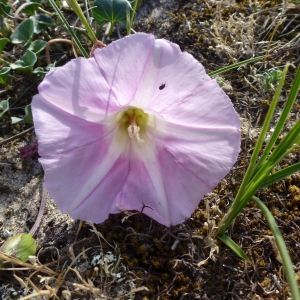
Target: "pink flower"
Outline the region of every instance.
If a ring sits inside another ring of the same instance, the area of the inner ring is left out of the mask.
[[[145,203],[144,213],[162,224],[169,226],[178,224],[186,220],[194,211],[203,195],[211,191],[229,171],[237,159],[240,143],[240,122],[230,100],[218,85],[215,79],[211,79],[205,72],[204,67],[189,54],[181,51],[177,45],[163,39],[155,39],[152,34],[137,33],[112,43],[103,49],[96,50],[93,58],[77,58],[49,73],[39,87],[39,94],[34,96],[32,106],[35,128],[39,144],[40,161],[45,171],[45,186],[62,211],[69,214],[74,218],[99,223],[103,222],[110,213],[119,213],[120,209],[140,211]]]

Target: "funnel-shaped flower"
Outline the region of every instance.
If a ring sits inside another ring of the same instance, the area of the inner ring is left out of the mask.
[[[69,214],[74,218],[99,223],[105,220],[110,213],[119,213],[120,209],[131,210],[141,210],[144,204],[143,212],[157,221],[167,226],[175,225],[187,219],[195,209],[205,193],[210,192],[229,171],[237,159],[240,141],[239,120],[230,100],[218,85],[215,79],[211,79],[205,72],[202,65],[187,53],[182,53],[177,45],[163,39],[155,39],[152,35],[140,33],[131,35],[112,43],[103,49],[96,50],[92,59],[77,58],[48,74],[39,87],[39,94],[34,97],[32,107],[36,133],[38,137],[40,161],[45,171],[45,186],[62,211]]]

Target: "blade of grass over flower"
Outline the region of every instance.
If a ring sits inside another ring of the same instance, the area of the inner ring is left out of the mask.
[[[93,43],[95,43],[97,40],[96,36],[88,21],[87,20],[82,11],[76,0],[67,0],[68,5],[72,8],[84,26],[89,36]]]
[[[261,167],[261,166],[264,162],[267,156],[270,152],[276,141],[287,119],[295,100],[299,90],[300,86],[300,65],[299,65],[289,96],[285,106],[278,122],[273,133],[259,162],[257,166],[257,169]]]
[[[209,73],[208,75],[211,76],[219,75],[220,74],[226,72],[230,70],[235,69],[246,64],[258,61],[264,59],[270,55],[262,55],[264,56],[260,56],[249,59],[241,62],[235,63],[225,67],[219,69],[215,71]]]
[[[265,216],[269,226],[275,238],[275,241],[281,256],[286,276],[292,296],[292,300],[300,300],[300,292],[298,286],[290,257],[282,235],[278,227],[272,214],[269,210],[259,198],[253,196],[252,198],[261,210]]]
[[[297,163],[293,165],[283,169],[268,176],[258,189],[261,189],[267,187],[272,184],[289,176],[295,173],[300,171],[300,162]]]
[[[230,238],[226,235],[222,235],[224,236],[218,236],[219,239],[225,244],[237,255],[241,258],[246,261],[251,262],[249,258],[243,250]]]
[[[78,38],[70,26],[67,21],[64,17],[60,10],[57,6],[54,0],[49,0],[50,3],[57,14],[66,27],[67,30],[71,36],[74,41],[74,42],[85,58],[88,58],[89,56],[88,54],[81,44]]]

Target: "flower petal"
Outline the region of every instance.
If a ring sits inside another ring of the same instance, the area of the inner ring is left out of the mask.
[[[177,103],[175,102],[169,102],[169,106],[167,106],[162,110],[159,111],[159,115],[164,119],[170,122],[178,124],[182,124],[187,126],[196,127],[200,130],[202,128],[229,128],[240,129],[240,122],[235,110],[230,100],[217,83],[215,79],[211,79],[199,84],[198,91],[196,91],[188,97]]]
[[[152,127],[151,131],[147,130],[149,135],[148,140],[152,142],[153,152],[146,151],[149,149],[142,149],[140,156],[152,181],[155,195],[154,203],[150,200],[144,203],[154,208],[154,211],[145,211],[145,213],[164,225],[169,226],[178,224],[186,220],[192,213],[202,197],[213,189],[230,170],[236,161],[239,152],[240,138],[239,128],[231,126],[221,126],[216,128],[191,126],[171,123],[156,117]],[[151,157],[151,153],[156,153],[155,157]],[[163,217],[163,221],[159,221],[160,217]]]
[[[47,74],[42,82],[39,86],[39,94],[47,101],[59,108],[82,119],[97,123],[101,123],[106,118],[108,114],[118,110],[118,104],[111,92],[111,88],[107,83],[104,76],[100,76],[101,72],[95,62],[94,58],[84,59],[86,58],[78,58],[73,60],[72,60],[62,67],[58,68]]]
[[[120,140],[115,137],[109,147],[103,147],[103,141],[97,141],[89,145],[75,148],[70,151],[61,153],[60,156],[54,156],[40,159],[46,173],[45,182],[45,186],[50,193],[52,197],[58,204],[59,209],[65,213],[69,213],[72,217],[97,223],[101,223],[107,218],[110,213],[119,213],[121,209],[142,211],[143,203],[147,205],[143,212],[162,224],[168,226],[172,225],[169,215],[170,214],[162,179],[160,175],[160,171],[155,155],[148,155],[147,163],[151,163],[152,172],[149,176],[149,167],[146,167],[144,161],[137,159],[129,159],[128,155],[132,155],[133,141],[129,140],[127,146],[124,139],[124,148],[120,147]],[[77,161],[74,161],[74,157],[81,158]],[[56,178],[61,178],[58,184]]]
[[[39,95],[34,95],[32,103],[32,111],[34,120],[35,128],[39,143],[39,152],[40,156],[53,156],[59,153],[71,151],[84,145],[88,145],[101,140],[105,135],[108,130],[101,125],[87,121],[66,112],[58,108],[44,99]]]
[[[170,102],[180,104],[182,100],[191,95],[191,91],[196,91],[202,82],[210,79],[206,73],[202,65],[197,62],[190,54],[181,51],[178,45],[163,39],[155,39],[152,34],[138,33],[126,37],[110,44],[106,48],[95,51],[94,56],[108,83],[112,88],[114,96],[117,100],[120,106],[136,106],[143,109],[149,108],[159,111],[169,106]],[[160,88],[161,84],[165,84],[165,88],[161,90]]]
[[[180,125],[169,124],[169,132],[174,133],[157,142],[161,145],[161,149],[158,153],[158,160],[160,164],[162,176],[164,180],[164,184],[167,194],[170,208],[172,206],[171,215],[173,224],[177,224],[184,221],[184,216],[189,217],[203,196],[212,190],[230,170],[236,161],[239,152],[240,132],[236,129],[228,129],[224,128],[202,131],[196,128],[191,128]]]
[[[143,207],[143,203],[150,207],[145,207],[143,212],[157,221],[169,227],[171,223],[164,219],[158,204],[159,201],[152,181],[143,162],[136,160],[131,161],[120,157],[115,163],[111,169],[89,197],[71,213],[72,217],[84,220],[89,220],[96,223],[100,223],[106,219],[109,213],[116,213],[122,210],[130,210],[141,211]]]
[[[120,107],[131,105],[135,95],[140,85],[143,84],[143,75],[149,59],[151,59],[152,49],[155,42],[154,36],[150,34],[140,33],[130,35],[110,44],[106,47],[102,49],[97,49],[94,53],[94,58],[98,65],[102,75],[105,79],[107,83],[112,89],[112,93],[117,100]]]
[[[202,65],[189,54],[180,50],[179,46],[163,39],[156,39],[152,48],[152,52],[149,58],[143,74],[143,79],[131,105],[154,110],[158,113],[176,102],[179,107],[186,98],[190,97],[196,91],[208,80],[210,80]],[[162,89],[162,85],[165,87]]]
[[[103,222],[108,216],[108,212],[119,212],[116,208],[111,211],[111,207],[114,207],[114,200],[119,192],[124,180],[124,176],[126,176],[126,167],[123,171],[123,163],[117,173],[114,171],[115,165],[120,166],[116,162],[125,148],[127,139],[120,141],[114,137],[115,132],[111,132],[104,138],[88,145],[77,147],[68,151],[52,156],[45,156],[39,159],[45,171],[45,186],[51,196],[58,204],[58,206],[63,212],[71,214],[72,217],[77,217],[76,210],[82,211],[80,219],[85,220]],[[107,185],[107,176],[111,171],[114,175],[114,185]],[[83,204],[87,204],[89,208],[88,213],[80,208]],[[95,209],[97,213],[97,219],[91,218]],[[98,201],[97,207],[93,207],[94,201]]]

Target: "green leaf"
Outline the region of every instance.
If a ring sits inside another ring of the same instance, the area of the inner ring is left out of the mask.
[[[5,46],[9,40],[8,38],[1,38],[0,41],[0,55],[3,50]]]
[[[258,179],[259,177],[259,173],[264,175],[261,171],[261,169],[265,169],[268,175],[275,166],[300,144],[300,121],[298,118],[297,122],[284,137],[280,142],[278,145],[270,155],[266,162],[262,166],[258,171],[256,175]]]
[[[300,172],[300,162],[297,163],[293,165],[276,172],[268,176],[265,180],[261,185],[259,189],[261,189],[267,187],[272,184],[289,176],[298,172]]]
[[[270,153],[284,127],[284,125],[289,116],[289,114],[291,110],[298,93],[300,86],[300,66],[299,64],[297,71],[293,84],[286,103],[279,119],[267,145],[261,158],[257,166],[257,169],[259,169],[265,161],[267,157]],[[284,71],[280,80],[279,85],[282,85],[281,82],[284,79],[286,72]],[[279,98],[279,93],[277,97]],[[276,90],[275,94],[278,91]]]
[[[258,165],[259,165],[261,161],[263,163],[265,159],[268,154],[267,150],[269,145],[264,149],[263,155],[258,164],[256,164],[256,161],[259,156],[260,153],[266,137],[268,129],[270,126],[271,122],[274,117],[274,113],[276,109],[277,105],[285,80],[286,75],[289,67],[289,64],[287,63],[282,73],[282,77],[277,87],[275,92],[271,103],[266,116],[257,142],[255,146],[255,148],[251,157],[250,164],[246,172],[250,172],[250,179],[254,173],[254,171],[258,169]],[[270,149],[271,149],[273,145],[270,145]],[[251,165],[251,169],[250,171],[250,167]]]
[[[31,105],[27,105],[25,108],[25,115],[23,119],[15,117],[11,117],[12,124],[16,124],[17,123],[21,124],[28,123],[33,123],[32,111],[31,110]]]
[[[41,67],[39,67],[33,70],[32,73],[35,74],[39,75],[43,75],[47,74],[47,73],[55,68],[55,63],[53,64],[49,64],[45,69]]]
[[[11,64],[11,68],[15,70],[27,72],[25,71],[32,71],[33,69],[33,67],[37,60],[36,54],[31,51],[32,50],[27,50],[26,52],[21,59],[16,61],[15,63]]]
[[[92,10],[94,18],[99,25],[103,25],[103,23],[107,22],[111,22],[113,27],[115,22],[125,22],[126,24],[126,14],[127,10],[132,10],[132,8],[130,2],[126,0],[97,0],[94,2],[94,6]]]
[[[28,48],[28,50],[29,50],[37,54],[41,52],[46,46],[47,42],[39,39],[34,41],[33,41]]]
[[[0,119],[9,109],[9,99],[11,98],[6,99],[8,100],[4,100],[0,102]]]
[[[0,84],[6,85],[6,81],[8,76],[11,69],[10,67],[3,67],[0,71]]]
[[[3,1],[3,0],[0,3],[0,18],[1,16],[5,17],[10,13],[11,7],[12,6],[6,5],[7,1]]]
[[[260,56],[256,57],[240,62],[233,64],[230,65],[219,69],[215,71],[209,73],[208,75],[211,76],[219,75],[220,74],[239,67],[245,65],[249,63],[255,62],[259,60],[265,59],[268,55],[263,55],[265,56]]]
[[[31,41],[34,31],[34,23],[32,19],[30,18],[22,22],[15,30],[10,37],[11,42],[14,44],[28,43]]]
[[[36,243],[33,237],[29,234],[22,233],[15,236],[6,241],[0,248],[0,251],[4,252],[4,253],[17,258],[24,262],[28,260],[28,257],[35,254],[36,250]]]
[[[274,113],[279,96],[284,82],[288,67],[288,64],[282,73],[282,77],[276,90],[272,101],[265,119],[259,136],[252,154],[251,156],[249,165],[243,179],[242,183],[234,200],[227,214],[226,218],[223,218],[222,222],[219,226],[217,236],[223,236],[226,230],[232,222],[246,205],[251,198],[257,191],[262,183],[265,179],[270,173],[272,169],[263,168],[257,169],[256,161],[262,149],[262,146],[265,140],[266,133]]]
[[[30,15],[34,15],[36,10],[37,10],[37,8],[41,6],[40,4],[31,2],[27,2],[21,5],[23,6],[21,10],[22,11]]]
[[[53,26],[53,19],[50,17],[46,15],[42,14],[38,14],[38,15],[31,16],[30,19],[32,19],[34,23],[33,25],[34,27],[34,33],[37,34],[38,34],[49,26]]]
[[[223,236],[218,236],[219,239],[225,244],[236,254],[241,258],[245,260],[246,261],[251,262],[247,255],[246,254],[232,239],[225,235],[221,235]]]
[[[37,68],[36,68],[31,72],[34,74],[40,75],[44,75],[48,73],[48,72],[43,69],[45,68],[39,67]]]

